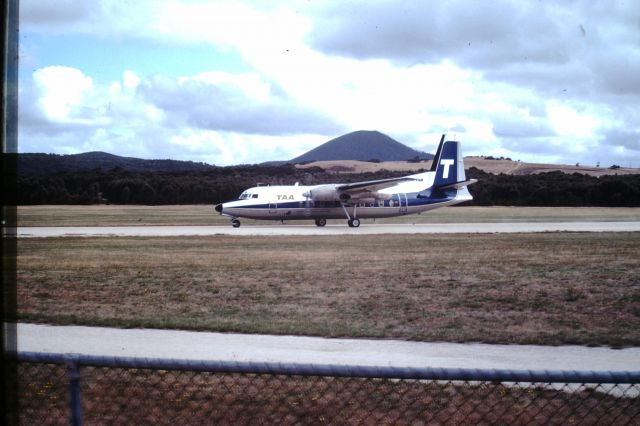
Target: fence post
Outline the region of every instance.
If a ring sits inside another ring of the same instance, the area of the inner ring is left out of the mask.
[[[65,363],[67,370],[67,376],[69,380],[70,401],[71,417],[71,425],[76,426],[80,426],[83,424],[81,395],[80,388],[80,373],[77,360],[73,359],[67,359]]]

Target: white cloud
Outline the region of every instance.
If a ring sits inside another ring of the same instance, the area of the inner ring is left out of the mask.
[[[278,137],[255,135],[247,135],[231,132],[189,129],[176,134],[170,138],[170,142],[173,146],[172,151],[175,158],[181,158],[181,153],[187,153],[194,158],[213,164],[222,165],[258,163],[271,160],[286,160],[303,153],[326,141],[322,135],[306,134],[292,136]],[[297,147],[292,150],[285,148],[287,145]]]
[[[139,86],[141,81],[140,77],[136,75],[133,71],[129,70],[125,70],[123,77],[123,85],[126,90],[130,92],[134,92]]]
[[[220,73],[210,73],[175,79],[155,77],[142,77],[131,71],[125,71],[121,80],[103,86],[96,84],[79,70],[67,67],[49,67],[35,71],[31,82],[23,86],[23,100],[20,114],[22,151],[73,153],[98,150],[145,158],[170,158],[208,162],[222,165],[292,158],[299,153],[299,146],[318,144],[326,140],[326,136],[312,130],[323,130],[336,125],[318,113],[287,104],[286,99],[273,92],[272,87],[255,75],[235,75]],[[307,127],[312,132],[299,132]]]
[[[77,120],[83,107],[84,102],[90,97],[90,93],[93,88],[93,83],[91,78],[83,75],[79,70],[72,68],[60,66],[53,66],[40,69],[33,73],[33,77],[35,85],[40,94],[39,103],[44,114],[51,119],[60,122],[71,122]]]
[[[92,15],[92,9],[99,4],[94,2],[88,2],[81,0],[60,0],[55,2],[39,1],[24,1],[20,2],[20,12],[21,28],[33,31],[53,31],[58,28],[62,29],[70,23],[80,22],[88,18]]]
[[[487,4],[451,0],[436,3],[376,1],[313,3],[295,0],[271,4],[254,1],[145,0],[128,3],[107,0],[92,2],[63,0],[54,6],[26,0],[21,3],[21,27],[26,33],[80,35],[105,39],[145,39],[162,46],[209,44],[217,51],[234,51],[247,66],[240,72],[214,70],[175,79],[162,74],[147,76],[136,72],[136,63],[122,64],[123,78],[104,87],[77,69],[66,67],[39,69],[32,82],[22,82],[21,98],[36,103],[22,105],[22,150],[50,144],[83,150],[90,145],[117,149],[116,154],[166,156],[225,164],[291,158],[348,130],[378,129],[416,148],[432,150],[441,132],[454,133],[463,141],[466,153],[573,161],[575,156],[596,153],[617,162],[621,154],[640,159],[639,144],[640,62],[639,10],[633,2],[552,3],[500,1]]]
[[[257,53],[262,50],[265,54],[279,51],[283,53],[292,42],[296,43],[310,24],[307,19],[284,7],[278,7],[261,9],[247,2],[227,1],[206,2],[198,1],[170,1],[157,3],[156,14],[149,25],[152,31],[163,36],[188,43],[204,41],[232,48],[251,49]]]
[[[63,35],[80,34],[101,37],[127,38],[132,37],[148,38],[149,34],[149,23],[154,21],[157,9],[163,2],[159,0],[137,0],[133,2],[125,2],[117,0],[98,0],[94,1],[78,0],[58,0],[54,2],[35,0],[22,0],[20,4],[20,29],[22,33],[51,34]]]
[[[554,102],[548,104],[549,119],[556,132],[561,136],[569,138],[586,138],[593,134],[596,129],[600,124],[600,120],[597,116],[590,114],[586,111],[580,112],[566,104],[561,104]]]
[[[196,81],[205,83],[211,86],[226,87],[234,91],[238,91],[248,98],[258,101],[268,101],[272,90],[271,85],[266,82],[258,75],[254,73],[250,73],[232,74],[227,72],[213,71],[198,74],[192,77],[183,77],[178,80],[179,84],[187,83],[190,81]]]

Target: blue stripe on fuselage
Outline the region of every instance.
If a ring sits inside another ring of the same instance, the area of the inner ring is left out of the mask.
[[[363,207],[379,207],[390,208],[422,206],[441,203],[450,201],[455,198],[456,190],[449,191],[447,190],[436,190],[432,194],[419,193],[408,194],[405,203],[405,199],[402,195],[399,200],[396,195],[391,199],[372,203]],[[236,209],[273,209],[312,208],[327,208],[340,207],[340,204],[332,205],[317,205],[314,202],[297,201],[291,202],[264,204],[250,204],[232,207]],[[445,192],[453,193],[451,195],[445,193]],[[421,194],[422,198],[417,196]],[[348,207],[353,204],[347,204]]]

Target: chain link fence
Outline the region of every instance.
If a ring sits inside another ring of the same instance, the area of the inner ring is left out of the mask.
[[[20,352],[17,357],[19,419],[21,424],[194,424],[363,425],[500,424],[617,425],[640,424],[640,372],[567,372],[449,369],[372,368],[366,367],[262,363],[219,362],[78,356]]]

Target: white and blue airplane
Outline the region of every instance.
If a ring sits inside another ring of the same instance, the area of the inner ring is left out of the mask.
[[[346,218],[349,227],[359,227],[362,218],[385,218],[419,213],[472,200],[467,186],[478,180],[466,179],[460,142],[454,141],[445,141],[443,134],[430,171],[402,177],[342,184],[324,184],[312,186],[293,185],[287,186],[258,186],[245,190],[238,199],[216,205],[215,210],[219,213],[230,218],[233,227],[240,227],[239,218],[246,218],[270,220],[315,220],[315,224],[320,227],[325,226],[327,219]]]

